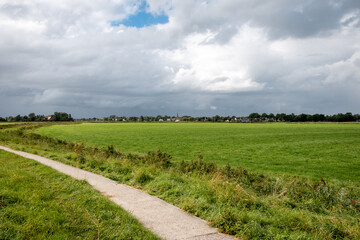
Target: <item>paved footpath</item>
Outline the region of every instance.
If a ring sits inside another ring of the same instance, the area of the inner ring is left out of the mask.
[[[141,222],[146,227],[163,239],[174,240],[180,239],[203,240],[232,240],[237,239],[230,236],[218,233],[217,229],[210,227],[206,221],[191,215],[176,207],[164,201],[139,190],[123,184],[120,184],[114,181],[99,175],[49,159],[25,152],[13,150],[6,147],[0,146],[0,149],[19,155],[23,157],[37,161],[54,169],[80,180],[85,180],[104,195],[121,207],[129,212]]]

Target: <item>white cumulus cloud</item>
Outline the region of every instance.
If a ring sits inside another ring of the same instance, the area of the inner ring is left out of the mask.
[[[210,114],[239,115],[254,112],[316,112],[331,113],[351,111],[360,112],[357,104],[360,100],[359,68],[360,38],[360,2],[356,0],[335,1],[321,0],[316,1],[252,0],[237,1],[229,0],[195,1],[173,0],[147,0],[146,12],[153,14],[167,14],[169,23],[140,28],[112,25],[113,20],[118,22],[137,13],[143,1],[118,0],[94,1],[1,0],[0,5],[0,113],[4,116],[31,112],[44,113],[51,111],[70,111],[75,117],[88,116],[102,116],[108,114],[130,115],[184,114],[201,115]]]

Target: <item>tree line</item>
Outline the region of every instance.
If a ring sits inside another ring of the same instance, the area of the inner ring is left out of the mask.
[[[130,117],[111,115],[102,119],[93,118],[89,119],[81,119],[85,121],[88,120],[104,121],[109,122],[146,122],[173,121],[198,122],[351,122],[360,121],[360,115],[349,112],[344,114],[340,113],[332,115],[318,114],[306,114],[302,113],[297,115],[293,113],[289,114],[283,113],[271,114],[263,113],[262,114],[256,113],[252,113],[247,116],[240,117],[232,116],[222,116],[216,115],[211,117],[207,116],[198,117],[186,116],[178,117],[165,115],[163,116],[159,115],[155,117],[151,116]]]
[[[268,114],[264,113],[260,115],[259,113],[251,113],[249,116],[250,119],[254,121],[272,120],[276,121],[289,122],[350,122],[359,121],[360,119],[360,115],[358,114],[354,114],[354,115],[350,112],[344,113],[346,114],[340,113],[332,115],[317,114],[319,113],[313,114],[304,114],[304,113],[296,115],[297,114],[291,113],[292,114],[279,113],[275,115],[271,113],[272,114]]]
[[[52,121],[74,121],[74,120],[70,114],[63,112],[54,112],[54,114],[45,116],[46,115],[36,115],[35,113],[31,113],[27,115],[21,116],[22,115],[10,116],[4,118],[0,117],[0,121],[3,122],[33,122]]]
[[[221,116],[217,115],[209,117],[209,116],[196,117],[188,116],[180,116],[157,115],[156,117],[152,116],[142,116],[138,117],[134,116],[131,117],[111,115],[102,119],[96,118],[87,118],[77,119],[80,121],[93,121],[116,122],[160,122],[164,121],[169,122],[181,121],[186,122],[353,122],[360,121],[360,114],[352,114],[350,111],[344,114],[340,113],[332,115],[318,114],[298,114],[290,113],[292,114],[281,113],[273,114],[261,113],[263,114],[256,113],[252,113],[247,116],[240,117],[232,116]],[[0,121],[5,122],[31,122],[54,121],[75,121],[70,114],[63,112],[53,112],[55,114],[46,116],[44,115],[36,115],[34,112],[23,116],[19,115],[15,116],[11,116],[4,118],[0,117]]]

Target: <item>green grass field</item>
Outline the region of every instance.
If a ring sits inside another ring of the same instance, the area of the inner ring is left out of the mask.
[[[212,164],[199,159],[195,161],[172,161],[167,154],[159,152],[143,154],[119,152],[111,147],[97,148],[32,133],[42,125],[35,124],[21,127],[16,126],[0,130],[0,141],[1,145],[47,157],[64,163],[102,175],[120,183],[129,185],[147,192],[181,208],[190,213],[208,221],[222,232],[237,236],[242,239],[360,239],[360,227],[359,223],[360,205],[359,181],[344,181],[293,176],[286,174],[277,174],[275,170],[268,174],[261,173],[238,167],[234,168],[227,165],[217,167]],[[156,125],[152,124],[102,125],[84,125],[84,127],[142,127],[175,127],[179,130],[193,126],[218,128],[231,126],[219,124],[200,125],[190,124]],[[267,128],[272,127],[285,128],[300,127],[313,127],[313,125],[297,125],[277,124],[273,125],[253,124],[233,125],[232,127],[248,128],[256,132],[253,128]],[[350,125],[327,125],[331,127],[350,128],[348,132],[353,132]],[[9,188],[17,187],[16,182],[9,182]],[[193,129],[194,135],[199,133]],[[329,167],[324,171],[329,171]]]
[[[202,155],[205,161],[212,161],[221,166],[229,163],[233,166],[241,166],[252,170],[264,172],[294,174],[308,177],[317,178],[360,181],[360,124],[286,124],[281,123],[261,124],[194,123],[88,123],[79,125],[56,125],[38,129],[37,133],[71,141],[82,142],[94,146],[101,146],[114,145],[118,150],[144,153],[159,149],[172,155],[174,160],[196,160],[198,155]]]
[[[140,225],[134,218],[104,197],[85,182],[72,179],[32,160],[26,159],[4,151],[0,150],[0,239],[159,239]]]

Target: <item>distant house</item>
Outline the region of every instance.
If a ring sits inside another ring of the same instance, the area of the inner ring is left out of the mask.
[[[164,120],[163,119],[159,119],[159,122],[164,122]]]
[[[51,115],[47,115],[49,116],[45,116],[45,120],[51,120],[52,116],[51,118]]]
[[[245,123],[250,122],[250,119],[246,117],[242,118],[241,117],[241,122]]]

